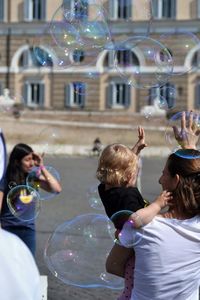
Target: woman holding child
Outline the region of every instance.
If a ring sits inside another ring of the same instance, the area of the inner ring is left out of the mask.
[[[134,246],[135,256],[134,277],[133,281],[134,285],[130,299],[135,300],[199,300],[200,268],[200,152],[194,148],[199,135],[199,128],[195,124],[192,112],[186,125],[185,113],[183,113],[180,133],[175,126],[174,131],[175,137],[182,148],[169,156],[159,181],[163,189],[172,193],[173,198],[170,202],[169,210],[162,214],[158,214],[148,223],[147,216],[144,212],[148,207],[136,212],[141,222],[144,220],[143,233],[142,239]],[[119,246],[116,243],[108,256],[106,266],[108,272],[121,276],[124,275],[126,262],[132,254],[133,249]],[[134,221],[135,215],[134,214],[129,218]],[[132,235],[134,240],[135,229],[133,228]]]

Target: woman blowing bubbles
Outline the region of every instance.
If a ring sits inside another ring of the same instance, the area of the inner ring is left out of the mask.
[[[148,224],[143,227],[143,232],[142,239],[134,246],[135,256],[134,283],[134,288],[132,289],[131,300],[199,300],[200,268],[200,151],[195,149],[195,140],[196,142],[200,131],[195,125],[192,112],[190,116],[186,127],[185,113],[183,113],[180,133],[176,127],[174,129],[175,137],[183,149],[177,151],[169,156],[166,163],[159,181],[163,189],[172,192],[173,199],[167,213],[159,214]],[[111,251],[106,264],[108,272],[118,275],[123,275],[125,263],[133,249],[121,247],[116,244]],[[133,240],[137,230],[133,229],[132,234]],[[137,213],[142,221],[142,216],[139,211]],[[123,229],[121,234],[123,235]]]
[[[36,247],[35,225],[34,220],[26,221],[21,220],[16,217],[11,213],[7,204],[7,195],[10,190],[13,186],[22,185],[26,185],[26,179],[28,175],[32,170],[34,166],[39,168],[40,175],[39,176],[38,183],[41,188],[49,192],[60,193],[62,189],[60,184],[48,171],[43,164],[43,157],[33,151],[31,147],[25,144],[21,143],[15,146],[11,152],[6,172],[5,177],[3,181],[0,186],[0,203],[1,213],[0,217],[1,223],[1,227],[8,231],[13,233],[20,237],[28,247],[31,251],[34,256]]]

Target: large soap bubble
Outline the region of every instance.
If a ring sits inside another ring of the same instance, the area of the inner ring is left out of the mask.
[[[110,237],[108,232],[109,222],[106,216],[98,214],[84,214],[76,217],[59,225],[49,239],[46,246],[44,254],[45,261],[48,267],[54,276],[58,278],[66,284],[86,288],[92,288],[101,287],[115,289],[121,289],[123,286],[123,279],[109,274],[105,270],[105,266],[106,258],[113,245],[112,239]]]
[[[103,210],[104,208],[98,192],[98,184],[93,184],[87,189],[87,193],[86,193],[89,205],[93,208],[99,210]]]
[[[62,140],[59,128],[54,127],[50,126],[47,126],[40,131],[37,136],[33,142],[33,144],[35,144],[39,146],[40,147],[40,151],[41,153],[53,155],[58,153],[60,148],[61,148]]]
[[[164,34],[159,37],[159,42],[163,44],[170,53],[173,59],[174,63],[174,67],[172,75],[174,76],[181,75],[191,72],[194,68],[194,67],[191,62],[187,58],[190,53],[196,49],[199,49],[200,45],[200,41],[198,37],[192,33],[187,31],[185,32],[180,32]]]
[[[39,178],[43,176],[39,167],[34,167],[33,169],[28,175],[26,179],[26,183],[28,187],[29,186],[37,190],[37,191],[40,196],[40,200],[49,200],[55,197],[59,193],[52,191],[47,191],[41,188],[41,186]],[[45,166],[46,169],[49,173],[52,176],[58,181],[60,181],[60,176],[58,172],[54,167],[50,166]],[[50,183],[52,182],[50,181],[55,179],[47,178],[48,182]]]
[[[105,49],[107,44],[111,42],[111,37],[109,28],[106,20],[105,11],[102,6],[95,3],[91,3],[90,8],[91,14],[88,15],[87,10],[86,3],[83,1],[77,1],[75,4],[75,9],[70,8],[66,8],[65,4],[61,5],[55,12],[52,18],[50,25],[50,31],[52,38],[56,43],[60,50],[57,49],[58,53],[63,52],[63,66],[84,66],[89,65],[95,62],[97,58],[101,51]]]
[[[139,36],[134,36],[126,40],[121,43],[116,43],[112,46],[115,48],[111,50],[111,55],[114,54],[114,63],[117,70],[124,81],[129,84],[137,88],[148,89],[152,87],[159,87],[164,85],[169,79],[173,71],[173,61],[170,53],[163,44],[149,37]]]

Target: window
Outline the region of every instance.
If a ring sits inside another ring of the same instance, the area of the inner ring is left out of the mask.
[[[4,0],[0,0],[0,21],[4,21]]]
[[[86,0],[70,0],[72,1],[67,0],[63,0],[63,6],[65,10],[71,11],[72,14],[75,19],[79,19],[80,20],[86,18],[88,15],[88,1]]]
[[[117,63],[122,66],[138,66],[139,64],[139,62],[137,58],[132,51],[128,50],[119,50],[121,51],[116,51],[116,53]]]
[[[198,109],[200,108],[200,82],[197,82],[195,88],[195,107],[193,108]]]
[[[200,50],[196,51],[193,57],[192,62],[192,67],[199,68],[200,68]]]
[[[76,63],[82,62],[84,59],[84,51],[80,50],[74,50],[73,55],[73,61]]]
[[[110,11],[110,15],[111,19],[127,19],[131,18],[131,8],[132,10],[131,0],[110,0],[109,2],[110,6],[109,11]]]
[[[33,82],[29,81],[31,82],[26,82],[24,86],[24,96],[25,102],[28,107],[43,107],[44,105],[44,90],[45,88],[43,83],[35,82]]]
[[[83,19],[88,16],[88,5],[87,1],[74,0],[74,4],[73,8],[74,14],[76,19]]]
[[[51,58],[46,51],[38,47],[33,48],[30,48],[24,51],[21,56],[19,60],[19,66],[24,68],[33,67],[41,67],[45,66],[45,67],[49,66],[49,67],[53,66],[53,63]]]
[[[45,20],[46,14],[46,0],[24,0],[24,19],[27,21],[41,20]]]
[[[169,83],[168,83],[161,87],[154,87],[149,90],[149,101],[148,105],[154,105],[155,100],[160,98],[165,100],[169,109],[173,108],[175,106],[176,96],[176,90],[174,85]],[[159,103],[162,104],[162,103],[163,102]]]
[[[126,108],[130,106],[131,95],[130,91],[131,93],[130,85],[127,84],[122,82],[117,82],[117,81],[115,82],[110,82],[110,83],[107,90],[107,106],[111,108],[112,107],[126,107]]]
[[[115,63],[116,64],[119,66],[128,67],[133,66],[131,67],[138,66],[139,66],[139,61],[137,57],[132,51],[128,50],[120,50],[116,51],[110,50],[105,57],[104,66],[114,67]]]
[[[158,19],[165,18],[175,18],[176,16],[176,0],[152,0],[153,8],[153,16]]]
[[[65,106],[68,107],[83,107],[85,106],[86,88],[86,83],[82,82],[72,82],[74,83],[67,84],[65,88]]]

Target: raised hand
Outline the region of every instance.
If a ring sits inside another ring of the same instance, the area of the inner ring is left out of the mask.
[[[144,127],[143,129],[140,125],[138,128],[138,140],[137,142],[132,149],[132,150],[137,156],[141,151],[141,150],[145,148],[146,146],[147,148],[147,144],[145,142],[145,134]]]
[[[177,127],[178,126],[173,126],[173,129],[175,138],[180,146],[183,148],[181,149],[196,149],[196,147],[199,137],[200,139],[200,134],[199,117],[196,113],[195,115],[192,111],[189,113],[189,117],[187,121],[186,118],[186,113],[184,112],[182,113],[181,120],[181,127],[180,132]]]
[[[33,154],[33,158],[35,166],[38,167],[43,166],[43,160],[44,152],[42,155],[38,155],[40,154],[34,152]]]

